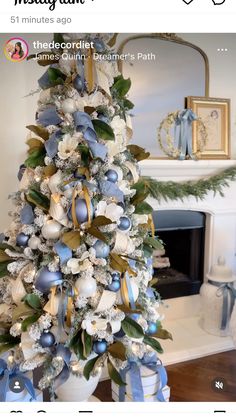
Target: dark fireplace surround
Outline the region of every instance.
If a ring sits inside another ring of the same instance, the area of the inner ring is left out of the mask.
[[[204,261],[205,231],[206,217],[204,213],[195,211],[181,210],[163,210],[154,212],[153,217],[156,233],[159,238],[163,240],[166,254],[170,261],[170,268],[154,268],[154,277],[158,278],[156,289],[160,294],[163,299],[167,299],[192,295],[198,294],[204,278]]]

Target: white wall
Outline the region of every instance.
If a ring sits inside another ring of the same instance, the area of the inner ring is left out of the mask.
[[[6,60],[1,52],[0,70],[0,85],[1,89],[0,108],[1,133],[0,148],[0,201],[1,205],[0,222],[0,232],[8,225],[8,212],[10,208],[10,203],[7,199],[8,194],[18,188],[17,173],[19,165],[24,161],[25,149],[26,125],[34,122],[34,117],[36,108],[37,94],[26,98],[24,96],[37,89],[37,81],[44,69],[32,61],[19,63],[12,63]],[[236,35],[216,35],[182,34],[182,37],[200,46],[208,55],[210,62],[210,77],[211,81],[210,86],[210,92],[211,96],[227,98],[231,98],[232,102],[232,144],[233,156],[236,157],[236,91],[235,87],[236,49]],[[51,35],[44,34],[17,34],[24,38],[31,44],[33,40],[47,41],[51,41]],[[2,52],[3,43],[10,38],[13,34],[5,34],[1,36],[0,46]],[[216,51],[218,47],[228,47],[229,53],[222,55]],[[120,35],[118,39],[118,43],[127,36],[128,35]]]

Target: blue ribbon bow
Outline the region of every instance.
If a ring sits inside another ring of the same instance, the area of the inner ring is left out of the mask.
[[[235,302],[236,296],[236,290],[233,283],[221,282],[210,280],[209,279],[208,283],[218,288],[216,294],[218,297],[223,296],[222,320],[221,323],[221,330],[225,330],[228,324],[232,314]],[[230,299],[230,304],[229,301],[229,297]]]
[[[2,359],[0,359],[0,378],[2,375],[2,379],[0,381],[0,402],[5,402],[8,389],[9,389],[9,383],[12,378],[20,378],[23,382],[25,386],[25,387],[32,398],[34,401],[36,398],[35,391],[32,383],[30,379],[24,375],[24,373],[19,372],[18,368],[15,365],[12,369],[8,368],[8,366],[6,362]]]
[[[179,160],[185,160],[186,156],[187,155],[188,155],[193,159],[195,159],[192,149],[192,122],[198,119],[198,116],[190,109],[186,109],[182,111],[181,111],[176,119],[175,124],[175,138],[178,145],[178,150],[179,148],[180,152]],[[177,133],[177,127],[180,126],[178,136]]]
[[[141,371],[141,366],[144,366],[153,371],[159,374],[160,383],[157,391],[156,396],[157,401],[162,402],[166,402],[163,394],[163,390],[167,383],[167,374],[165,369],[161,362],[157,357],[155,353],[150,356],[146,355],[140,360],[129,358],[127,367],[119,371],[121,375],[123,381],[125,382],[128,371],[130,375],[133,402],[144,402],[144,393],[142,384]],[[119,401],[124,403],[126,392],[126,386],[120,386],[119,391]]]

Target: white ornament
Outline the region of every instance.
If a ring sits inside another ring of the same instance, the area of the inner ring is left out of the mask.
[[[128,279],[132,292],[133,298],[135,303],[137,301],[139,294],[139,288],[134,279],[130,278],[131,279]],[[121,291],[118,291],[117,295],[116,293],[117,299],[117,301],[116,299],[118,305],[122,305],[124,302],[122,296]]]
[[[39,249],[38,248],[41,243],[41,241],[39,237],[35,236],[34,236],[30,238],[28,242],[28,246],[33,250]]]
[[[122,207],[115,204],[116,203],[107,204],[106,201],[100,201],[97,206],[96,211],[96,215],[99,216],[104,216],[109,219],[113,222],[117,222],[124,213],[124,211]]]
[[[69,98],[67,99],[65,99],[62,103],[62,109],[64,113],[74,113],[76,110],[76,105],[73,99]]]
[[[59,239],[61,231],[62,226],[57,221],[53,220],[50,220],[46,222],[42,229],[42,234],[45,239],[50,240],[48,239],[55,240]]]
[[[24,360],[26,361],[34,357],[35,355],[35,351],[33,350],[33,346],[35,342],[30,336],[28,332],[23,332],[21,335],[21,348],[24,356]]]
[[[90,277],[86,278],[82,278],[77,280],[75,284],[80,296],[87,298],[91,297],[95,295],[97,289],[97,285],[96,281],[93,277]]]

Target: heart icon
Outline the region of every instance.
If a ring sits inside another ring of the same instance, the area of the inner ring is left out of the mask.
[[[183,0],[185,4],[190,5],[188,4],[192,3],[193,0]]]

